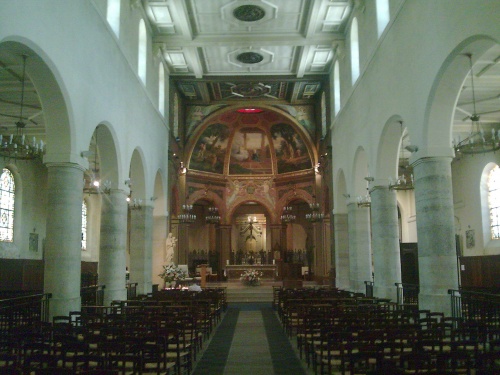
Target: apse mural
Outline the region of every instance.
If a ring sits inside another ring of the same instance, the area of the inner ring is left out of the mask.
[[[278,173],[285,173],[312,168],[312,164],[305,145],[301,138],[291,125],[283,123],[276,124],[271,127],[271,132],[273,140],[273,145],[276,153]]]
[[[229,174],[272,174],[272,162],[268,138],[264,131],[258,128],[243,128],[236,131],[232,140],[229,170]]]
[[[215,111],[225,106],[226,105],[213,105],[209,106],[186,106],[186,114],[187,136],[189,137],[199,124],[200,125],[204,118]]]
[[[213,124],[206,128],[199,138],[193,150],[189,166],[192,169],[202,171],[222,174],[223,172],[224,158],[227,147],[227,141],[229,134],[229,129],[226,125],[220,124]]]
[[[280,105],[275,106],[284,110],[294,117],[304,128],[311,136],[314,136],[315,129],[314,116],[314,110],[313,106],[307,105],[302,106]]]

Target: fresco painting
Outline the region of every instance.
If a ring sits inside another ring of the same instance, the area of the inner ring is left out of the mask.
[[[291,125],[283,123],[276,124],[271,127],[271,132],[273,140],[273,145],[276,153],[278,173],[285,173],[312,168],[312,164],[305,144],[298,133],[294,129]]]
[[[229,174],[272,174],[272,161],[271,157],[268,137],[263,130],[256,128],[243,128],[236,131],[232,140],[229,170]]]
[[[227,142],[229,135],[229,129],[226,125],[220,124],[213,124],[206,128],[199,138],[193,150],[189,166],[189,168],[196,170],[221,174],[223,173],[224,159],[227,147]]]

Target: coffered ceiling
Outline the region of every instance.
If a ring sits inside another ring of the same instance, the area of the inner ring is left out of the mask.
[[[186,99],[207,103],[219,100],[226,100],[255,98],[278,101],[283,100],[292,103],[311,100],[322,87],[322,82],[328,74],[337,48],[344,38],[344,31],[352,6],[350,0],[189,0],[185,1],[165,0],[145,0],[145,8],[156,35],[153,41],[164,57],[171,76]]]

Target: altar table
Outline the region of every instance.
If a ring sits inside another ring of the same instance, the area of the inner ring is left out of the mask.
[[[239,280],[242,273],[246,270],[253,270],[262,272],[261,280],[274,280],[276,272],[276,266],[271,264],[267,265],[260,265],[256,264],[252,265],[246,264],[241,265],[226,265],[225,269],[226,271],[226,276],[228,281],[235,280]]]

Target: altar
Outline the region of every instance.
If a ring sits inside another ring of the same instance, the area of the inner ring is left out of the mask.
[[[240,265],[226,265],[226,276],[229,281],[235,280],[239,280],[242,273],[246,270],[253,270],[262,272],[261,280],[274,280],[276,272],[276,266],[271,264],[261,265],[263,264],[256,264],[252,265],[246,264]]]

